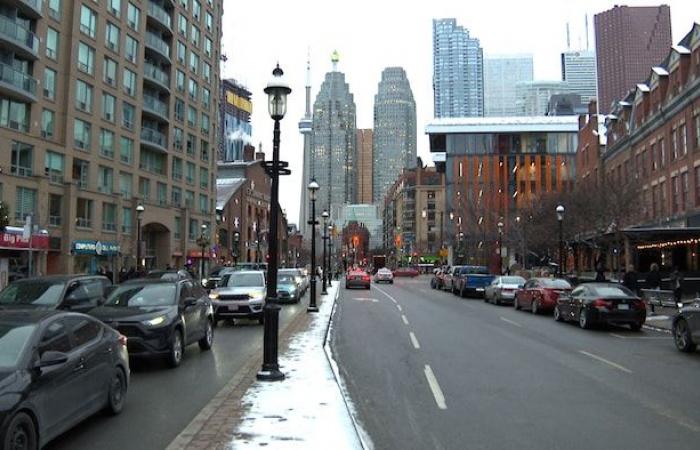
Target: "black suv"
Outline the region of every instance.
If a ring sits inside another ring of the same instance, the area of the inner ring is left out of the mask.
[[[104,299],[112,283],[107,277],[95,275],[57,275],[49,276],[28,278],[15,281],[8,285],[0,294],[0,309],[24,309],[35,308],[68,310],[80,312],[85,312],[99,305]]]

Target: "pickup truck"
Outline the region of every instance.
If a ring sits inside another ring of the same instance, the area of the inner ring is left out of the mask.
[[[490,285],[494,278],[494,275],[489,274],[488,268],[484,266],[462,266],[458,273],[453,274],[453,293],[458,294],[462,297],[465,297],[469,294],[475,294],[482,297],[484,296],[485,288]]]

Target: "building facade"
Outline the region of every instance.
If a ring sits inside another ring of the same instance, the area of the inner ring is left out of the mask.
[[[484,115],[484,98],[483,53],[479,39],[470,37],[468,30],[457,25],[456,19],[433,19],[433,69],[434,113],[435,117],[480,117]]]
[[[582,105],[587,105],[592,101],[597,100],[597,82],[596,59],[595,52],[584,50],[578,51],[566,51],[561,54],[561,62],[562,80],[568,84],[569,92],[580,95]]]
[[[0,34],[4,82],[0,83],[0,145],[7,150],[0,154],[2,200],[11,207],[11,225],[22,225],[28,216],[39,229],[46,229],[50,239],[49,251],[35,253],[34,273],[94,272],[99,267],[136,267],[137,223],[142,224],[142,257],[146,267],[182,266],[198,251],[196,241],[203,223],[210,231],[214,218],[216,155],[219,121],[219,71],[222,0],[190,2],[97,2],[84,0],[32,2],[1,1],[0,19],[8,24]],[[144,205],[143,217],[137,219],[136,206]]]
[[[372,187],[374,170],[373,143],[373,129],[358,129],[356,138],[357,146],[357,200],[359,204],[369,204],[373,202],[373,191]]]
[[[356,108],[353,95],[345,81],[345,75],[337,70],[338,56],[335,52],[332,58],[333,70],[327,73],[314,103],[312,130],[311,177],[316,179],[320,186],[317,196],[317,206],[318,210],[328,209],[333,219],[337,218],[338,208],[344,204],[355,203],[356,195]]]
[[[567,82],[561,81],[534,81],[519,83],[516,86],[516,108],[518,111],[518,116],[543,116],[547,114],[549,102],[551,97],[556,94],[569,93],[569,86]]]
[[[251,92],[245,87],[234,79],[223,79],[221,83],[222,97],[220,101],[222,115],[221,119],[221,146],[218,155],[218,161],[234,161],[243,159],[243,150],[246,145],[251,145],[252,127],[250,121],[252,111]]]
[[[373,167],[372,174],[372,186],[373,202],[381,202],[387,190],[403,170],[411,168],[415,165],[417,140],[416,131],[416,106],[405,70],[399,67],[391,67],[384,69],[374,101]]]
[[[519,115],[516,105],[517,98],[516,93],[516,84],[520,82],[529,82],[533,81],[534,68],[532,55],[496,55],[484,57],[484,117],[502,117]]]
[[[647,78],[649,67],[663,60],[672,44],[670,10],[668,4],[659,6],[641,7],[618,6],[595,15],[594,19],[597,65],[598,93],[598,105],[600,114],[608,114],[611,110],[613,102],[622,98],[639,83]]]
[[[352,222],[357,222],[367,229],[369,234],[369,249],[381,248],[383,244],[382,235],[382,219],[379,205],[371,204],[354,204],[343,206],[340,210],[339,217],[336,224],[340,229],[344,229]]]

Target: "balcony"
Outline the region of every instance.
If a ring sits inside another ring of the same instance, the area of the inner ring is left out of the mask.
[[[18,70],[10,66],[4,64],[0,64],[0,93],[22,102],[36,102],[36,97],[37,81],[29,75]]]
[[[161,6],[152,1],[149,1],[147,12],[147,18],[154,24],[162,28],[170,34],[172,34],[172,19],[170,13]]]
[[[144,79],[159,88],[169,93],[170,91],[170,76],[168,72],[150,62],[146,61],[144,68]]]
[[[27,16],[32,19],[40,19],[42,15],[43,0],[9,0],[10,5],[15,7]]]
[[[167,138],[165,134],[157,130],[151,128],[147,128],[143,127],[141,131],[141,145],[162,153],[167,153]]]
[[[163,59],[169,64],[171,63],[170,56],[170,45],[165,41],[158,35],[154,33],[146,31],[146,35],[145,44],[145,48],[154,52],[158,56]]]
[[[33,32],[28,29],[23,27],[7,17],[0,15],[0,44],[8,47],[19,55],[25,58],[34,60],[38,59],[39,40]]]
[[[145,95],[143,101],[143,112],[163,121],[169,122],[169,111],[168,104],[152,96]]]

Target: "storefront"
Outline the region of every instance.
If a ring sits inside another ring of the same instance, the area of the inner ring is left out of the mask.
[[[118,243],[114,242],[105,242],[89,240],[76,240],[71,243],[71,253],[73,256],[73,273],[85,273],[94,274],[99,272],[108,273],[116,273],[117,269],[116,264],[120,251],[120,247]]]
[[[207,274],[209,269],[209,260],[212,256],[211,251],[207,249],[203,254],[201,250],[189,250],[187,254],[186,266],[192,268],[200,277],[201,268],[203,262],[204,268],[204,274]]]
[[[0,289],[4,288],[8,283],[14,280],[44,273],[46,253],[49,247],[49,238],[48,234],[45,230],[41,230],[30,235],[23,233],[23,228],[17,227],[6,227],[4,232],[0,232]]]

